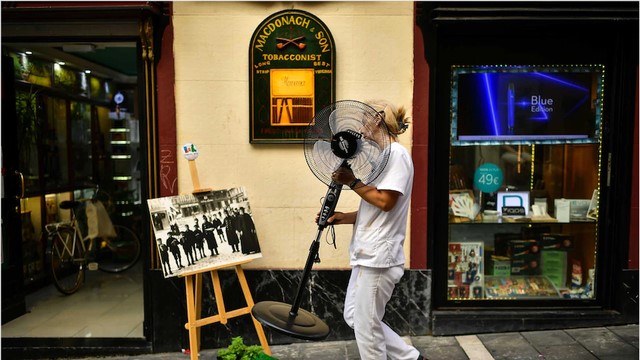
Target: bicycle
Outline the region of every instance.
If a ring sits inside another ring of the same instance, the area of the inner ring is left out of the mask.
[[[96,189],[91,199],[77,201],[71,200],[63,201],[58,205],[62,209],[71,211],[70,221],[54,223],[45,225],[48,238],[46,257],[50,266],[51,277],[56,288],[65,295],[71,295],[80,289],[84,282],[86,269],[93,270],[100,270],[112,273],[122,272],[134,266],[140,257],[141,245],[139,238],[133,231],[122,225],[113,224],[116,236],[114,237],[85,238],[82,233],[77,211],[84,209],[85,201],[99,202],[97,196],[100,189]]]

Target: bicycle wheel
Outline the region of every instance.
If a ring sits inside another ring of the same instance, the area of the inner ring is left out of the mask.
[[[52,237],[51,243],[47,250],[50,266],[52,279],[55,286],[62,294],[69,295],[75,293],[84,282],[84,274],[85,270],[84,263],[84,251],[82,247],[81,241],[78,237],[74,242],[74,230],[69,227],[60,227]]]
[[[132,267],[138,260],[141,252],[140,245],[140,241],[136,234],[131,230],[121,225],[114,225],[117,236],[114,238],[109,238],[95,239],[100,242],[96,244],[97,246],[96,258],[100,270],[107,272],[122,272]]]

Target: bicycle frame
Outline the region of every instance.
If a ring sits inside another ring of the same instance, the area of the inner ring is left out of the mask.
[[[99,270],[115,273],[130,269],[137,261],[140,254],[140,240],[131,230],[120,225],[114,225],[114,234],[100,235],[93,237],[91,229],[87,229],[88,235],[83,234],[82,218],[78,219],[76,211],[85,210],[80,205],[87,201],[100,201],[94,197],[90,199],[77,201],[69,200],[62,201],[59,205],[60,209],[70,210],[70,221],[61,222],[44,225],[47,233],[47,257],[51,271],[53,283],[59,291],[68,296],[75,292],[83,285],[85,270]],[[99,217],[95,218],[100,221]]]
[[[75,261],[86,261],[86,255],[92,247],[93,243],[93,239],[90,238],[89,247],[86,246],[85,241],[83,241],[81,232],[76,218],[74,209],[71,209],[71,222],[61,222],[45,225],[45,228],[50,238],[49,241],[52,243],[51,237],[57,236],[60,240],[64,240],[61,235],[60,228],[68,228],[72,230],[73,234],[71,242],[67,241],[62,241],[64,247],[61,249],[50,249],[53,251],[57,251],[56,255],[64,259],[64,255],[68,255]],[[78,241],[80,244],[80,249],[82,250],[82,254],[76,254],[76,245]]]

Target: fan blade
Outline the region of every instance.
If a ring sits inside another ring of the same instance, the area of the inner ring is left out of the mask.
[[[313,147],[313,151],[310,159],[318,170],[325,174],[330,174],[338,168],[341,164],[343,160],[333,154],[330,142],[323,140],[319,140],[314,143]]]
[[[358,149],[356,152],[356,154],[347,161],[349,165],[352,169],[361,169],[364,167],[370,167],[371,165],[370,163],[371,159],[369,149],[370,145],[365,142],[360,141],[358,144]],[[361,172],[369,172],[365,170]]]
[[[349,163],[352,168],[357,169],[356,175],[364,184],[368,184],[377,178],[383,171],[389,158],[390,152],[388,147],[383,150],[378,146],[378,144],[372,141],[364,141],[358,154],[354,158],[350,159]]]
[[[350,130],[360,134],[362,126],[362,120],[364,116],[362,109],[356,108],[337,108],[330,113],[329,120],[329,125],[332,134],[336,134],[340,132]]]

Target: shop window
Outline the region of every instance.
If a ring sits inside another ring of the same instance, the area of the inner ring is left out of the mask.
[[[488,300],[507,302],[515,300],[562,300],[595,299],[596,258],[598,239],[598,198],[600,183],[600,121],[603,73],[603,66],[538,68],[518,66],[454,69],[452,79],[449,188],[449,236],[447,252],[447,301]]]

